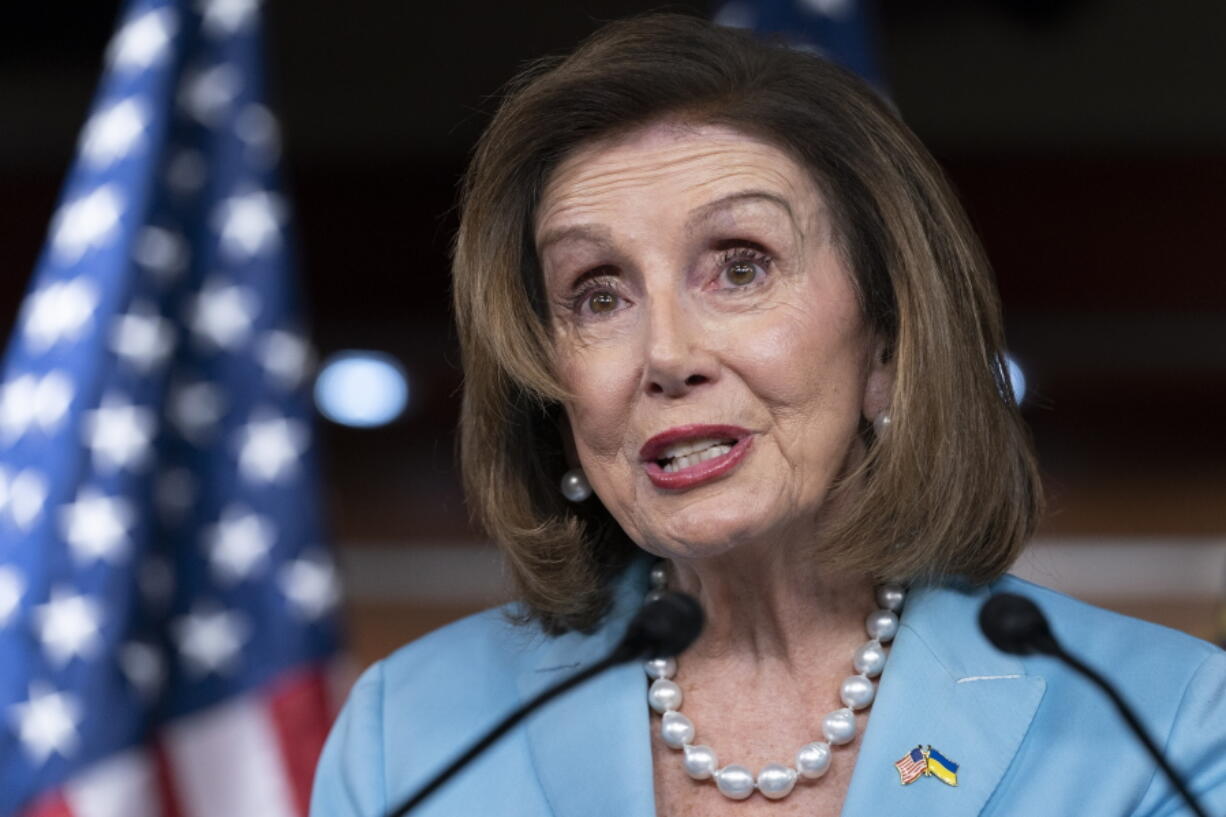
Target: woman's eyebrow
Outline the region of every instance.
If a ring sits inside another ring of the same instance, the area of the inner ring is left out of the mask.
[[[594,244],[604,248],[610,247],[612,243],[610,230],[605,226],[596,224],[574,224],[545,230],[538,239],[537,244],[538,255],[543,255],[550,246],[566,241],[579,241]]]
[[[794,212],[789,201],[776,193],[765,190],[746,190],[732,193],[702,205],[692,211],[687,221],[687,226],[691,228],[698,224],[711,218],[721,212],[742,204],[763,201],[774,205],[784,210],[791,221],[794,229],[799,233],[799,226]]]

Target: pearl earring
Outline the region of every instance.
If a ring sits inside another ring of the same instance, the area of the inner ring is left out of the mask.
[[[588,499],[592,494],[592,489],[582,469],[575,468],[568,471],[563,475],[560,486],[561,492],[566,499],[574,503],[579,503]]]
[[[887,431],[891,425],[892,421],[891,417],[888,411],[883,411],[874,418],[873,423],[874,431],[877,438],[881,438]]]

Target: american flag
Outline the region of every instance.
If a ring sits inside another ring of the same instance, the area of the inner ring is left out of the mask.
[[[334,709],[330,689],[338,643],[336,574],[321,535],[307,386],[312,361],[290,279],[286,205],[278,190],[278,128],[263,100],[259,0],[129,0],[107,52],[104,73],[35,276],[9,343],[0,383],[0,817],[287,817],[306,814],[312,769]]]
[[[921,747],[917,746],[894,764],[899,772],[901,785],[909,785],[927,772],[927,760]]]
[[[795,47],[815,52],[847,68],[880,89],[885,87],[875,49],[872,0],[721,0],[713,17],[718,24],[748,29],[764,35],[775,36]]]

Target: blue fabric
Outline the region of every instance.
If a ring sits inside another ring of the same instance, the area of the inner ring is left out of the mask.
[[[1023,593],[1045,610],[1059,639],[1113,679],[1211,814],[1226,814],[1226,653],[1212,645],[1166,628],[1107,612],[1009,576],[989,588],[934,586],[913,588],[870,716],[844,806],[844,817],[935,813],[946,817],[1049,815],[1164,817],[1188,812],[1100,693],[1052,658],[1003,656],[977,631],[977,612],[990,590]],[[321,758],[312,805],[312,817],[379,817],[470,744],[474,737],[532,693],[602,656],[615,643],[646,588],[645,563],[639,561],[622,580],[614,613],[596,633],[551,637],[508,623],[500,611],[489,611],[451,625],[406,647],[369,669],[354,690]],[[645,677],[637,665],[618,668],[552,702],[424,804],[415,815],[497,815],[530,817],[651,817],[655,815]],[[932,744],[960,761],[958,785],[900,785],[894,762],[917,744]]]

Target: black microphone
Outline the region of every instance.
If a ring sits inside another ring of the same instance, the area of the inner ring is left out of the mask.
[[[982,606],[979,616],[980,630],[997,649],[1010,654],[1023,655],[1038,653],[1056,657],[1098,686],[1112,701],[1125,721],[1197,817],[1207,817],[1180,776],[1166,759],[1120,694],[1104,677],[1064,649],[1055,638],[1045,617],[1036,604],[1028,598],[1017,594],[1002,593],[991,596]]]
[[[666,658],[678,655],[690,646],[700,633],[704,624],[704,614],[698,602],[686,594],[665,591],[654,595],[650,601],[646,602],[630,622],[621,641],[606,657],[573,675],[547,688],[509,714],[469,749],[389,813],[385,817],[401,817],[406,814],[492,745],[518,723],[546,702],[616,665],[639,659]]]

